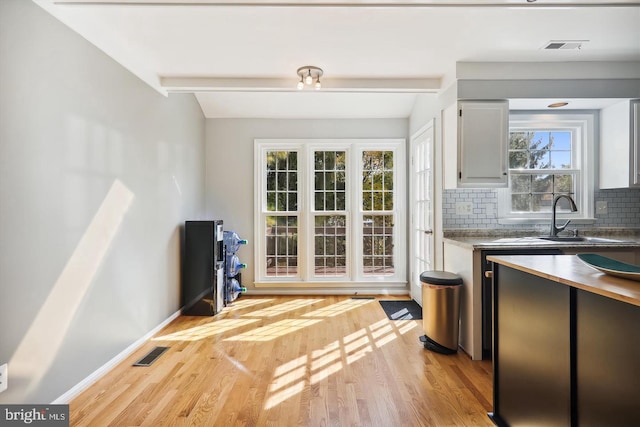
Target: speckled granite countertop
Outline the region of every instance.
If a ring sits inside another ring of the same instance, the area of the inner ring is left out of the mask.
[[[444,242],[472,249],[503,249],[516,248],[521,249],[525,247],[538,248],[640,248],[640,229],[628,229],[603,228],[599,229],[580,230],[580,235],[586,239],[582,241],[567,241],[559,242],[537,238],[545,235],[538,230],[446,230],[444,234]]]

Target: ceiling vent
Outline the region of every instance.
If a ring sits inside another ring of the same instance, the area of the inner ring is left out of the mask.
[[[582,45],[588,42],[588,40],[551,40],[541,49],[546,50],[576,50],[581,49]]]

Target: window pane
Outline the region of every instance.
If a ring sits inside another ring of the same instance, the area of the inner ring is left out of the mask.
[[[384,187],[382,187],[386,190],[393,190],[393,172],[391,171],[386,171],[388,172],[384,172]]]
[[[296,211],[298,210],[297,203],[297,194],[293,193],[289,193],[288,196],[288,202],[287,211],[291,212],[292,211]]]
[[[557,169],[568,169],[572,167],[571,156],[571,151],[550,151],[550,167]]]
[[[552,175],[532,175],[532,192],[537,193],[548,192],[552,192]]]
[[[314,158],[315,170],[323,170],[324,168],[324,157],[323,152],[318,151],[314,153]]]
[[[288,189],[287,182],[287,173],[285,172],[278,172],[277,175],[277,190],[282,191],[284,191]]]
[[[378,211],[393,210],[393,190],[394,186],[393,177],[393,152],[389,151],[364,151],[362,157],[363,179],[363,210],[367,211],[374,210]],[[369,190],[374,190],[370,193],[369,194]]]
[[[314,265],[314,275],[323,277],[342,276],[346,275],[346,216],[342,215],[333,215],[329,216],[315,216],[314,240],[315,242]]]
[[[530,194],[512,194],[511,198],[512,210],[514,212],[527,212],[531,211],[531,198]]]
[[[324,152],[325,164],[324,170],[334,170],[335,168],[335,159],[336,153],[334,152]]]
[[[330,190],[334,190],[335,188],[335,173],[331,172],[327,172],[324,174],[325,182],[325,189]]]
[[[315,175],[315,189],[318,190],[323,190],[324,188],[324,174],[321,172],[316,172]]]
[[[523,169],[528,167],[528,151],[519,150],[517,151],[509,151],[509,168],[514,169]]]
[[[363,192],[363,210],[365,211],[369,211],[373,210],[373,193],[371,192]]]
[[[383,210],[388,211],[394,210],[393,209],[393,193],[389,191],[385,191],[383,194],[384,200],[383,202],[384,206]]]
[[[385,151],[384,154],[384,169],[387,170],[392,170],[394,165],[393,162],[393,152],[389,151]]]
[[[511,132],[510,135],[509,146],[509,150],[528,150],[530,145],[529,140],[531,137],[532,133],[528,132]]]
[[[531,192],[531,175],[517,175],[513,174],[511,177],[511,189],[513,193],[527,193]]]
[[[346,210],[346,197],[345,192],[336,192],[336,210]]]
[[[531,210],[534,212],[550,212],[552,204],[553,198],[553,194],[532,194],[532,205]]]
[[[339,151],[341,152],[336,152],[336,170],[345,170],[346,158],[346,152],[344,151]]]
[[[288,170],[297,170],[297,152],[289,152],[288,155]]]
[[[325,210],[330,211],[336,210],[335,201],[335,193],[331,192],[327,192],[326,194],[325,205]]]
[[[268,171],[267,174],[267,191],[275,191],[276,189],[276,173],[273,171]]]
[[[556,175],[554,182],[554,193],[573,193],[574,189],[573,175]]]
[[[267,189],[266,206],[267,211],[297,211],[298,200],[297,197],[298,192],[297,161],[297,152],[293,151],[270,151],[266,153],[266,185]]]
[[[284,151],[281,151],[276,153],[276,169],[280,171],[284,171],[288,170],[288,152]]]
[[[267,211],[275,211],[276,209],[276,193],[274,192],[268,192],[267,195]]]
[[[336,175],[336,189],[344,191],[345,190],[346,178],[345,172],[337,172]]]
[[[297,273],[297,216],[268,216],[265,218],[266,224],[266,246],[265,250],[266,260],[266,275],[269,277],[278,277],[295,276]]]
[[[342,197],[346,196],[346,185],[345,180],[346,176],[345,171],[336,172],[336,168],[340,167],[344,170],[345,162],[345,151],[314,151],[314,157],[315,161],[314,165],[315,169],[314,175],[316,195],[315,196],[315,210],[320,211],[344,210],[346,204],[336,205],[338,189],[342,193]],[[322,190],[323,195],[320,195],[318,190]]]
[[[553,141],[552,148],[554,150],[572,150],[572,133],[568,131],[553,131],[552,134]]]
[[[297,191],[297,173],[295,172],[289,172],[288,181],[288,190],[293,192]]]
[[[277,203],[276,210],[279,211],[286,211],[287,209],[287,194],[282,192],[278,192],[280,193],[277,193]]]
[[[376,191],[372,193],[373,200],[372,198],[373,204],[373,210],[383,210],[383,193],[380,191]]]
[[[548,150],[531,150],[530,154],[529,165],[529,169],[542,169],[550,167],[550,155]]]
[[[365,215],[363,218],[363,275],[391,275],[394,271],[393,246],[393,215]]]
[[[324,201],[325,197],[324,198],[325,194],[324,192],[315,192],[314,203],[315,210],[319,211],[324,210],[325,210],[325,205]]]

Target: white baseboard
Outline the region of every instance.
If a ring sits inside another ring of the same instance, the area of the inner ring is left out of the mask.
[[[130,345],[117,355],[73,387],[55,400],[50,404],[67,404],[73,399],[120,363],[153,336],[181,314],[181,310],[178,310],[153,329]]]

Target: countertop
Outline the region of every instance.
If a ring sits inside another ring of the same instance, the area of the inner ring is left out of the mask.
[[[640,230],[615,230],[605,229],[580,233],[581,236],[597,238],[598,240],[594,241],[586,240],[582,241],[560,242],[544,240],[537,237],[542,235],[533,231],[520,231],[516,232],[505,230],[494,230],[485,234],[481,231],[453,232],[445,233],[444,242],[471,249],[491,249],[554,248],[628,248],[636,249],[640,248]]]
[[[616,300],[635,305],[640,307],[640,282],[616,277],[605,274],[585,264],[575,255],[540,255],[535,257],[518,255],[490,256],[486,259],[494,262],[553,281]]]

